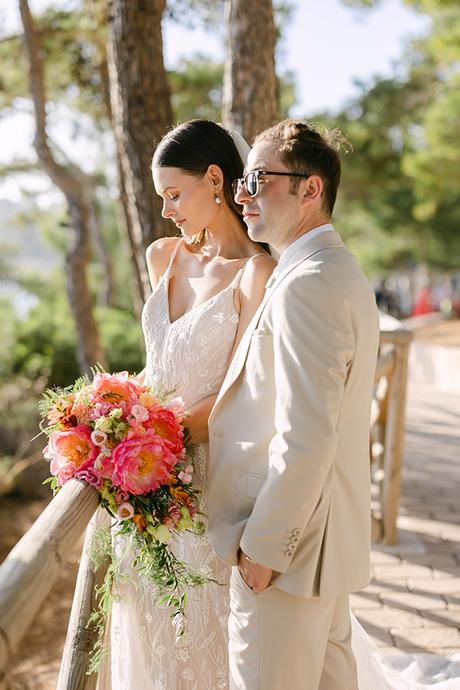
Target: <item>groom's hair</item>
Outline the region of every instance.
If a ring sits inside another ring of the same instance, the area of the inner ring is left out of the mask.
[[[347,142],[339,130],[326,130],[321,133],[318,126],[314,124],[291,119],[287,119],[261,132],[256,138],[254,144],[265,142],[273,143],[280,155],[281,162],[292,172],[304,172],[317,175],[322,179],[324,187],[323,198],[323,203],[328,213],[332,214],[335,203],[341,176],[341,166],[338,149]],[[301,178],[292,178],[290,189],[291,194],[297,193]]]

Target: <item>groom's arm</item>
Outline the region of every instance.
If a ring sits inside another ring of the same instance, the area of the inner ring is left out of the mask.
[[[299,540],[318,504],[335,455],[338,438],[337,431],[347,373],[354,347],[354,334],[346,302],[329,276],[329,282],[319,273],[299,276],[292,280],[273,297],[273,329],[274,371],[276,398],[275,413],[275,434],[269,446],[268,475],[246,524],[240,543],[242,551],[258,564],[279,572],[286,572]]]

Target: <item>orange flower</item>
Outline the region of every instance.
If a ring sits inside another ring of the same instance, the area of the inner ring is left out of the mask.
[[[188,494],[185,490],[180,487],[174,487],[170,486],[169,490],[171,495],[178,503],[185,504],[187,503],[189,499],[189,495]]]
[[[135,514],[132,519],[136,524],[136,525],[141,532],[144,532],[147,526],[147,524],[145,518],[140,514]]]

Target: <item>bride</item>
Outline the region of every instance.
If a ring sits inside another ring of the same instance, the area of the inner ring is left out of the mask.
[[[144,380],[155,388],[181,395],[189,412],[187,423],[191,436],[195,468],[194,485],[201,490],[202,510],[206,514],[207,472],[207,420],[231,359],[244,331],[263,297],[266,282],[276,263],[263,248],[249,239],[239,208],[234,202],[231,186],[233,180],[241,177],[249,147],[237,133],[230,133],[210,121],[194,120],[177,127],[166,135],[155,151],[152,167],[155,189],[163,200],[163,216],[173,221],[183,237],[165,238],[152,243],[146,255],[153,292],[144,307],[142,321],[146,347],[146,366],[143,373]],[[177,644],[168,609],[156,607],[149,587],[129,568],[133,558],[124,538],[115,538],[115,545],[129,577],[117,585],[109,633],[111,652],[104,660],[98,683],[99,690],[213,690],[228,688],[227,637],[229,567],[214,553],[207,538],[185,533],[178,537],[174,547],[178,557],[211,574],[222,586],[210,585],[189,591],[187,605],[187,627],[184,637]],[[424,686],[384,664],[373,644],[357,620],[353,618],[353,647],[357,662],[360,690],[455,690],[454,681]],[[415,658],[414,674],[418,670]]]

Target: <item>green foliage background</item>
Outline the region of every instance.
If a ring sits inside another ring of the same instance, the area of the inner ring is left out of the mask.
[[[410,267],[419,261],[439,270],[457,269],[460,262],[460,70],[460,4],[455,0],[406,0],[418,11],[427,14],[431,21],[428,34],[409,45],[396,76],[360,85],[360,93],[338,113],[306,113],[308,119],[343,130],[354,151],[343,155],[343,180],[335,216],[336,222],[369,274]],[[113,308],[98,306],[96,312],[111,370],[139,371],[143,366],[143,346],[139,320],[134,310],[129,287],[132,277],[120,237],[113,159],[108,161],[104,142],[109,133],[105,49],[104,0],[91,0],[76,10],[48,9],[37,18],[46,61],[46,74],[50,113],[57,112],[64,104],[76,142],[83,135],[101,155],[93,173],[104,235],[114,269],[115,280]],[[61,206],[42,211],[36,205],[32,220],[39,225],[44,244],[57,256],[56,268],[47,275],[30,273],[14,256],[14,239],[0,243],[0,279],[35,297],[35,306],[20,318],[8,296],[0,298],[2,341],[0,349],[0,417],[0,446],[18,447],[36,423],[36,402],[45,386],[70,384],[78,375],[74,328],[65,297],[63,254],[69,235]],[[199,54],[180,63],[169,75],[176,122],[199,116],[221,121],[223,65]],[[0,119],[29,106],[27,71],[19,35],[0,37]],[[179,21],[213,30],[222,22],[222,2],[175,0],[167,10]],[[292,73],[279,74],[281,113],[285,117],[296,100]],[[38,169],[35,161],[14,160],[0,170],[0,177]],[[95,255],[91,267],[92,288],[97,302],[105,278]],[[279,35],[290,17],[291,3],[276,3]],[[343,0],[344,4],[360,6],[363,12],[371,12],[375,1]],[[16,223],[25,225],[32,218],[18,217]]]

